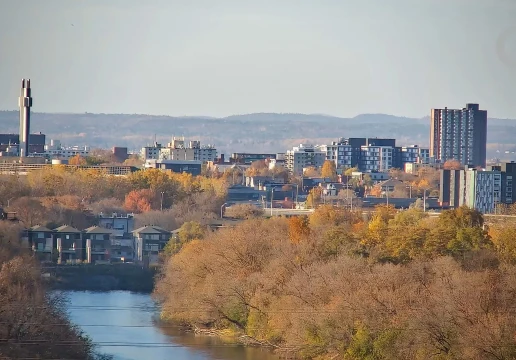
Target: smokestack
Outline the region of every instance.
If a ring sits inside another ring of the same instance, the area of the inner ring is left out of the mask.
[[[21,92],[19,100],[20,116],[19,148],[19,153],[20,157],[24,157],[28,156],[29,152],[29,145],[30,123],[30,109],[32,106],[32,101],[30,83],[30,79],[22,79],[22,85]]]

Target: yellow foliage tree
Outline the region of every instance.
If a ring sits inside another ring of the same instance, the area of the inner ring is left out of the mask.
[[[69,159],[68,164],[71,165],[86,165],[87,163],[86,159],[82,157],[78,154]]]
[[[337,178],[336,165],[334,161],[326,160],[323,165],[321,171],[321,176],[324,178],[330,178],[332,182],[337,180]]]
[[[314,188],[310,190],[308,195],[307,197],[306,204],[308,208],[316,208],[319,203],[320,203],[322,195],[322,189],[319,187],[314,187]]]

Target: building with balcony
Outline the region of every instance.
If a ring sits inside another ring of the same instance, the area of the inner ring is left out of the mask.
[[[74,227],[66,225],[63,225],[53,230],[54,236],[56,243],[57,253],[58,257],[57,261],[59,264],[66,263],[74,263],[82,261],[84,258],[85,248],[83,243],[82,232]]]
[[[191,161],[200,161],[201,163],[209,161],[215,161],[217,158],[217,149],[212,145],[207,145],[201,146],[200,141],[190,141],[186,145],[184,138],[179,138],[173,137],[171,141],[165,146],[156,142],[152,145],[141,148],[141,156],[144,161],[151,160],[168,160]]]
[[[134,229],[134,214],[116,214],[118,213],[106,214],[100,213],[97,217],[98,225],[111,231],[112,234],[111,239],[111,250],[110,254],[111,259],[125,262],[134,260],[135,256],[135,249],[134,238],[132,233]]]
[[[319,148],[309,144],[300,144],[299,146],[287,151],[285,155],[285,164],[290,173],[296,175],[302,175],[304,170],[309,167],[313,167],[318,168],[323,165],[327,155],[327,151],[323,151],[319,149]]]
[[[440,170],[440,194],[439,201],[441,205],[452,208],[456,208],[462,206],[467,206],[486,214],[494,213],[498,204],[510,204],[514,202],[512,195],[512,180],[514,173],[509,173],[496,168],[485,170],[470,169],[466,166],[464,170],[452,170],[446,169]]]
[[[57,252],[55,247],[54,240],[53,231],[41,225],[37,225],[30,228],[25,232],[25,236],[29,246],[35,254],[37,258],[41,261],[54,261],[54,254],[57,255]]]
[[[466,107],[461,109],[432,109],[430,118],[431,122],[430,127],[430,156],[443,163],[449,160],[458,160],[462,165],[486,167],[487,121],[487,111],[479,109],[479,104],[466,104]]]
[[[109,262],[111,259],[110,255],[111,245],[111,238],[114,234],[110,230],[97,226],[93,226],[84,230],[83,235],[84,241],[86,248],[86,262],[94,264],[98,262]]]
[[[401,160],[403,164],[407,163],[430,164],[430,152],[428,148],[423,148],[417,145],[406,146],[401,148]]]
[[[147,266],[159,264],[159,255],[164,249],[171,237],[171,232],[164,229],[158,226],[149,225],[138,228],[132,232],[135,240],[136,256],[136,260],[146,265]]]
[[[202,161],[192,160],[147,160],[145,163],[145,168],[154,168],[158,169],[171,171],[177,173],[182,173],[184,172],[196,176],[200,175],[202,170]]]

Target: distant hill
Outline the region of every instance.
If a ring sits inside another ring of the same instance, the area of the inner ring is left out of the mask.
[[[81,145],[88,144],[94,147],[126,146],[134,150],[154,141],[155,135],[158,142],[167,143],[172,136],[184,136],[188,139],[199,139],[204,144],[214,144],[220,153],[243,152],[284,152],[289,148],[302,142],[323,143],[334,141],[341,137],[381,137],[396,138],[399,145],[417,144],[424,146],[429,146],[429,118],[409,118],[383,114],[364,114],[351,118],[342,118],[320,114],[268,113],[260,113],[237,115],[219,118],[197,116],[183,117],[158,116],[135,114],[95,114],[33,113],[32,117],[31,132],[44,132],[49,138],[58,139],[65,145]],[[498,157],[508,161],[514,155],[509,153],[516,150],[516,120],[508,119],[489,119],[488,132],[488,158]],[[18,133],[18,111],[0,111],[0,132]]]

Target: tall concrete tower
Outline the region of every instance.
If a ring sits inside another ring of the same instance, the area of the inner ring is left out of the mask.
[[[29,153],[29,145],[30,123],[30,109],[32,106],[32,101],[30,83],[30,79],[22,79],[21,93],[19,98],[20,118],[19,145],[19,153],[20,157],[26,157]]]

